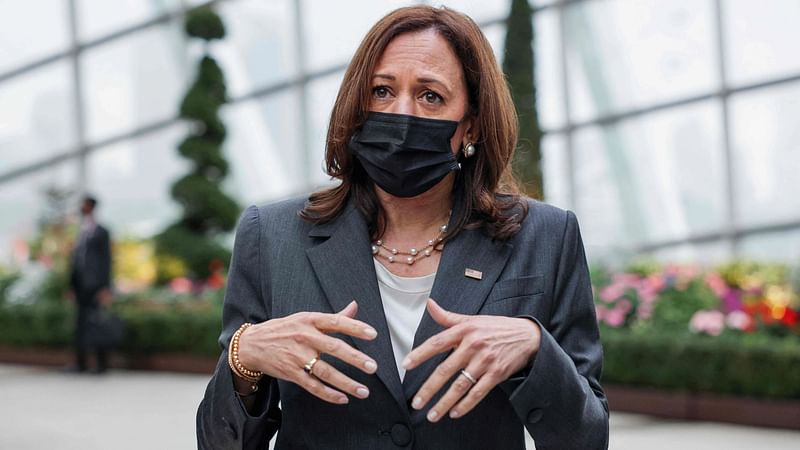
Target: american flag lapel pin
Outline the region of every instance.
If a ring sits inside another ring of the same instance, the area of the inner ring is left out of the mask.
[[[472,278],[477,280],[481,280],[482,278],[482,272],[471,268],[466,268],[465,271],[464,275],[469,278]]]

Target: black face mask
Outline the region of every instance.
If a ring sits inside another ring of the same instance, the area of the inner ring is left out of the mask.
[[[371,179],[386,192],[397,197],[413,197],[428,190],[443,179],[451,171],[458,170],[457,158],[451,149],[450,141],[460,123],[456,121],[434,119],[398,114],[370,112],[363,126],[351,138],[349,148],[358,159]]]

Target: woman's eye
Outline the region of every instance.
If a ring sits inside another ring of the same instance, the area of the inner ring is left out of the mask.
[[[378,98],[385,98],[388,94],[389,93],[387,88],[383,86],[378,86],[374,88],[373,89],[373,95]]]
[[[433,104],[437,104],[443,102],[443,98],[438,94],[432,91],[428,91],[423,94],[423,96],[424,100],[429,103]]]

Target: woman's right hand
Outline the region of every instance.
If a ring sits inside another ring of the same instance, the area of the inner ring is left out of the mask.
[[[239,360],[244,367],[262,372],[267,376],[295,383],[322,400],[337,404],[343,404],[349,402],[346,393],[362,399],[370,395],[367,387],[351,379],[320,358],[321,353],[328,354],[369,374],[374,374],[378,366],[373,359],[337,338],[331,337],[326,333],[342,333],[359,339],[372,340],[377,336],[376,330],[364,322],[354,319],[358,304],[354,301],[338,313],[301,312],[283,318],[273,319],[248,327],[239,338]],[[305,373],[303,366],[316,357],[317,361],[313,366],[313,375]]]

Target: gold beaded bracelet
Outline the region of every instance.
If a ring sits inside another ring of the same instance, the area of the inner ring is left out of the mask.
[[[258,388],[257,382],[262,378],[263,373],[259,371],[255,371],[245,368],[240,362],[238,353],[239,351],[239,342],[241,334],[249,327],[252,326],[252,323],[243,323],[233,335],[230,342],[228,356],[228,362],[231,369],[236,376],[252,383],[251,389],[255,392]]]

